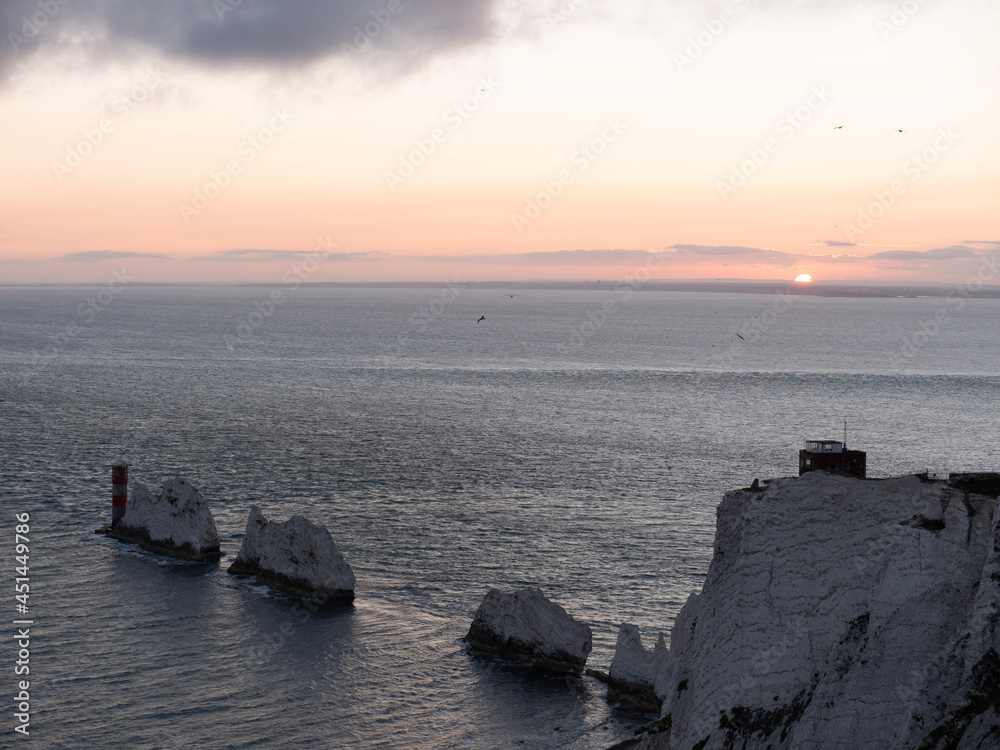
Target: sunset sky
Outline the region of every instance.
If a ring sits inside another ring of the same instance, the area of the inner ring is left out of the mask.
[[[369,0],[5,0],[0,7],[0,120],[3,124],[0,193],[0,283],[104,281],[118,268],[140,281],[267,282],[319,254],[308,281],[616,279],[646,265],[656,278],[813,279],[962,283],[990,269],[1000,247],[1000,9],[995,0],[877,2],[846,0],[611,1]]]

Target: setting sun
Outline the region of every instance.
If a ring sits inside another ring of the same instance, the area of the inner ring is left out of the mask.
[[[799,274],[795,279],[796,282],[808,283],[812,283],[812,276],[808,274]]]

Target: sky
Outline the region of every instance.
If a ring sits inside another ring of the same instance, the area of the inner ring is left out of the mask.
[[[612,0],[358,0],[4,0],[0,7],[0,171],[0,283],[105,282],[116,272],[141,282],[272,282],[292,274],[304,281],[495,281],[657,278],[864,280],[885,283],[1000,283],[1000,6],[993,0],[724,0],[720,2]]]

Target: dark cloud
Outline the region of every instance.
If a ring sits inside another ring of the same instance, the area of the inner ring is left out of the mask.
[[[228,261],[232,262],[251,261],[287,261],[304,260],[308,258],[339,261],[368,260],[384,256],[386,254],[372,251],[356,252],[333,252],[313,251],[261,249],[231,249],[212,254],[192,257],[189,260],[202,261]]]
[[[71,42],[95,55],[127,54],[137,47],[151,49],[168,56],[198,63],[237,65],[301,65],[335,55],[347,56],[371,50],[405,56],[408,61],[465,44],[487,39],[493,33],[495,0],[1,0],[0,5],[0,74],[33,53],[43,53]]]
[[[129,259],[142,258],[140,259],[171,260],[170,256],[159,253],[149,253],[126,251],[97,250],[72,253],[57,258],[57,260],[75,262],[99,262],[108,260]]]
[[[976,257],[981,255],[970,248],[962,245],[943,248],[931,249],[925,251],[909,250],[896,250],[877,252],[868,256],[869,259],[894,260],[947,260],[951,259]]]

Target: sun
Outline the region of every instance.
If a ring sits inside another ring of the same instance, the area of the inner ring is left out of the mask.
[[[796,282],[807,283],[811,283],[813,279],[811,275],[803,273],[803,274],[798,275],[795,279]]]

